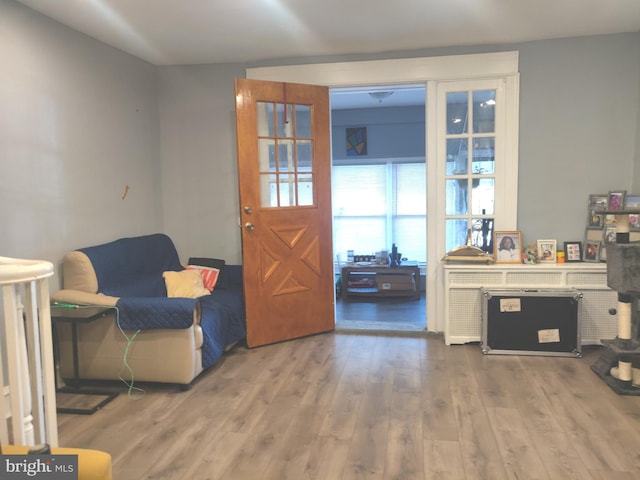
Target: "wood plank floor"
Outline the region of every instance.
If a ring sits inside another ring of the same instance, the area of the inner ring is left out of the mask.
[[[126,391],[94,415],[58,415],[61,445],[100,449],[112,454],[114,479],[229,480],[282,479],[435,479],[442,480],[561,479],[634,480],[640,476],[640,396],[617,396],[590,368],[602,350],[597,347],[586,347],[583,358],[496,355],[483,356],[478,345],[445,346],[441,336],[410,337],[330,333],[251,350],[241,347],[227,354],[219,364],[202,374],[188,392],[170,387],[145,385],[146,394],[138,400],[128,398]]]
[[[426,328],[426,297],[424,291],[419,300],[412,297],[393,297],[387,298],[365,297],[354,297],[350,299],[340,298],[336,300],[335,318],[336,322],[336,329],[341,330],[394,331],[411,331],[424,332]]]

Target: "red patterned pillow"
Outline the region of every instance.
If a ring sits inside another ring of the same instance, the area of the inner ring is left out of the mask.
[[[188,265],[185,269],[197,271],[201,274],[203,280],[203,284],[205,288],[211,292],[215,287],[219,277],[220,269],[209,267],[193,265]]]

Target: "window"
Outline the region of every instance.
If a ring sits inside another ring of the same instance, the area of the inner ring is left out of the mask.
[[[513,230],[515,226],[515,210],[517,202],[517,167],[511,155],[513,150],[508,141],[511,136],[507,121],[511,101],[508,94],[509,90],[505,79],[493,79],[461,82],[442,82],[437,85],[438,116],[437,127],[437,174],[442,201],[443,218],[439,219],[444,237],[444,252],[467,243],[467,235],[471,233],[471,244],[481,248],[489,253],[493,253],[492,234],[493,230]]]
[[[445,188],[446,196],[445,205],[446,225],[445,230],[447,251],[466,243],[467,231],[472,233],[471,242],[492,254],[492,242],[485,243],[486,236],[479,234],[482,225],[493,225],[495,178],[495,120],[496,90],[492,89],[451,92],[446,92],[446,147]]]
[[[403,257],[420,262],[426,262],[426,168],[424,163],[397,163],[389,162],[366,165],[341,165],[333,167],[333,176],[334,252],[345,257],[347,250],[353,250],[357,254],[371,255],[378,251],[391,249],[392,244],[395,243]]]

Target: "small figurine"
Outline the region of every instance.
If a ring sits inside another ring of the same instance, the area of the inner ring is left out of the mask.
[[[390,266],[391,268],[398,267],[400,263],[400,255],[397,251],[397,247],[395,243],[393,244],[392,245],[392,250],[390,256]]]

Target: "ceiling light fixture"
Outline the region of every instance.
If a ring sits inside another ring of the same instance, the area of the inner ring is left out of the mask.
[[[395,92],[391,91],[375,91],[373,92],[368,92],[370,96],[378,101],[378,103],[382,103],[384,99],[388,98],[390,96]]]

